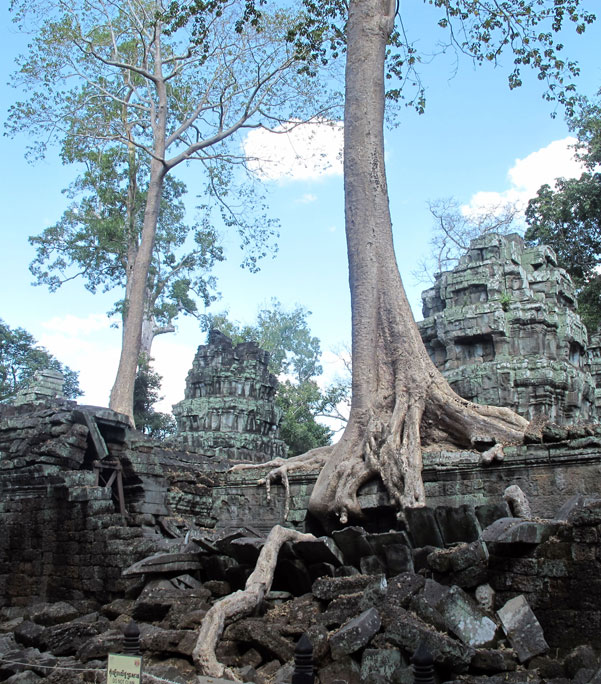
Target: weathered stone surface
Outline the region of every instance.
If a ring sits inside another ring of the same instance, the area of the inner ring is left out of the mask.
[[[374,608],[370,608],[348,622],[330,636],[330,646],[332,657],[336,660],[353,653],[366,646],[374,635],[379,631],[381,624],[381,620],[378,611]]]
[[[219,456],[226,455],[230,460],[260,462],[286,456],[286,446],[277,434],[281,413],[274,403],[277,380],[268,370],[269,354],[252,342],[233,345],[230,338],[215,330],[209,332],[208,344],[199,346],[186,380],[185,399],[172,407],[177,422],[179,438],[189,445]]]
[[[202,569],[202,565],[199,553],[200,549],[197,547],[196,551],[165,553],[156,554],[141,560],[125,569],[122,574],[125,577],[129,577],[146,574],[155,574],[181,572],[188,572]]]
[[[337,682],[341,684],[344,682],[347,684],[361,684],[361,668],[349,655],[343,658],[334,662],[320,670],[320,680],[332,684]]]
[[[488,543],[501,544],[539,544],[545,541],[557,530],[558,524],[553,521],[526,521],[515,518],[504,518],[496,521],[485,530],[482,534],[482,540]]]
[[[40,647],[42,643],[42,635],[44,631],[44,627],[26,619],[18,625],[14,630],[14,635],[18,642],[25,646]]]
[[[413,597],[422,590],[426,581],[423,576],[411,573],[402,573],[388,580],[385,596],[378,606],[385,628],[396,619],[398,610],[402,608],[407,609]]]
[[[230,625],[225,630],[223,635],[224,639],[234,640],[268,653],[273,657],[278,658],[281,662],[285,662],[291,659],[294,654],[294,647],[290,640],[283,637],[275,625],[268,623],[257,618],[246,618]]]
[[[361,680],[362,684],[413,684],[414,678],[413,673],[409,665],[402,655],[400,651],[396,649],[364,649],[361,661]]]
[[[343,555],[335,542],[330,537],[320,537],[314,541],[296,541],[292,547],[295,553],[307,564],[326,563],[336,567],[343,565],[344,561]]]
[[[414,547],[419,548],[428,546],[439,547],[444,547],[444,542],[433,509],[426,507],[420,508],[409,508],[404,511],[409,529],[409,533],[413,542]]]
[[[497,625],[474,600],[459,587],[453,585],[436,607],[443,617],[449,630],[467,644],[476,648],[490,646],[496,641]]]
[[[530,419],[543,413],[557,423],[586,422],[597,417],[595,383],[586,365],[587,333],[575,310],[576,302],[574,287],[566,272],[558,268],[554,252],[548,247],[525,247],[521,236],[487,234],[476,238],[455,269],[437,275],[434,286],[422,294],[424,320],[419,323],[420,331],[429,354],[456,392],[465,398],[483,404],[507,406]]]
[[[466,672],[475,652],[473,648],[434,630],[429,625],[407,611],[400,609],[397,618],[389,625],[384,633],[384,637],[391,643],[404,649],[406,653],[412,654],[421,643],[425,644],[429,651],[433,654],[434,662],[442,665],[457,673]]]
[[[315,597],[322,600],[330,600],[341,595],[354,593],[363,591],[374,580],[373,576],[359,575],[353,575],[355,576],[329,578],[325,577],[320,578],[313,583],[312,592]]]
[[[77,651],[87,640],[108,628],[108,619],[100,622],[88,623],[81,621],[76,621],[66,624],[58,625],[46,628],[42,637],[42,641],[47,649],[56,656],[63,656],[75,654]]]
[[[473,668],[482,672],[495,673],[514,671],[517,666],[515,654],[511,650],[483,649],[477,648],[471,663]]]
[[[366,531],[362,527],[354,526],[349,526],[340,530],[336,530],[332,533],[332,537],[343,555],[345,563],[358,567],[362,558],[368,556],[374,555],[374,550],[368,540]]]
[[[465,504],[460,506],[440,506],[435,509],[435,516],[445,544],[447,546],[459,542],[472,542],[478,539],[482,531],[473,506]]]
[[[71,605],[61,601],[49,604],[43,603],[34,605],[29,612],[30,618],[35,623],[46,626],[61,624],[73,620],[78,617],[78,611]]]
[[[545,653],[549,650],[539,623],[523,595],[520,595],[508,601],[497,613],[511,645],[522,663],[537,655]]]

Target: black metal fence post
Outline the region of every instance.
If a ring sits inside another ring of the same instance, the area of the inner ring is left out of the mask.
[[[138,655],[140,652],[140,631],[138,626],[132,619],[123,631],[123,653],[126,655]]]
[[[303,634],[299,640],[295,648],[295,666],[291,681],[291,684],[314,684],[313,646],[306,634]]]
[[[414,677],[414,684],[434,684],[434,677],[433,656],[423,640],[418,646],[411,659]]]

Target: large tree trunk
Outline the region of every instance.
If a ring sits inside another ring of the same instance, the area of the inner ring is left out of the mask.
[[[386,44],[394,23],[395,0],[351,0],[347,32],[344,169],[346,228],[352,311],[352,400],[349,421],[341,440],[332,450],[319,476],[309,504],[310,511],[321,517],[334,512],[344,522],[350,514],[360,515],[356,492],[363,483],[380,475],[391,497],[400,508],[424,506],[425,498],[421,475],[421,447],[428,444],[443,443],[468,447],[520,441],[528,422],[506,409],[477,406],[462,399],[455,394],[429,358],[422,341],[403,288],[394,253],[384,161],[383,128],[385,95],[384,86],[384,68]]]
[[[128,297],[125,303],[126,308],[119,365],[116,378],[111,392],[109,408],[129,416],[133,426],[133,391],[140,353],[147,286],[147,280],[153,252],[163,184],[166,170],[162,162],[153,159],[151,163],[151,171],[141,239],[130,276],[127,280],[131,283]]]

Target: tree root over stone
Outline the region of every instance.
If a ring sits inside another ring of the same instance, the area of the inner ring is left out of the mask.
[[[261,551],[254,570],[246,582],[245,589],[234,592],[214,604],[204,616],[192,655],[195,666],[200,673],[205,676],[230,678],[234,681],[240,681],[236,674],[217,660],[215,649],[224,629],[226,620],[237,619],[249,614],[261,603],[271,587],[280,548],[286,541],[312,541],[316,539],[313,535],[299,532],[276,525],[270,532]]]

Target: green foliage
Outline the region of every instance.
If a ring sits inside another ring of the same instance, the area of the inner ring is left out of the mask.
[[[82,394],[78,382],[78,373],[61,363],[45,349],[37,345],[36,341],[32,335],[22,328],[12,329],[0,319],[0,401],[5,401],[13,399],[18,391],[27,387],[37,370],[51,369],[61,372],[65,378],[64,395],[73,399]]]
[[[277,300],[273,299],[270,307],[259,311],[256,324],[243,326],[228,319],[227,313],[214,314],[203,317],[206,328],[214,328],[229,336],[235,344],[248,341],[253,341],[270,353],[270,371],[280,378],[280,383],[275,403],[282,409],[283,415],[280,425],[280,434],[288,446],[290,455],[303,453],[315,447],[329,444],[333,432],[316,421],[317,417],[327,415],[338,395],[335,391],[322,393],[314,379],[323,372],[319,361],[321,352],[319,339],[311,334],[307,319],[310,313],[301,306],[286,312]]]
[[[270,371],[277,376],[292,375],[296,381],[300,383],[322,373],[322,368],[319,362],[321,352],[319,339],[311,335],[307,319],[310,314],[305,308],[298,306],[290,311],[285,311],[278,299],[271,299],[271,308],[264,308],[258,312],[256,324],[243,326],[229,320],[227,312],[206,315],[203,319],[203,325],[206,329],[215,328],[229,336],[235,344],[248,341],[254,341],[263,349],[270,353]]]
[[[438,14],[437,25],[443,32],[436,43],[436,52],[451,50],[469,57],[477,64],[490,63],[497,65],[505,49],[513,52],[513,69],[507,78],[511,89],[522,86],[522,71],[524,67],[533,69],[538,79],[546,84],[545,99],[560,101],[570,113],[577,103],[573,79],[580,73],[577,64],[564,58],[561,38],[557,35],[565,25],[572,25],[579,35],[596,19],[595,15],[583,8],[581,0],[457,0],[425,0]],[[349,3],[345,0],[330,0],[326,2],[303,0],[305,15],[290,27],[288,38],[295,47],[299,59],[304,60],[304,72],[315,76],[318,68],[346,51],[346,25]],[[387,78],[393,85],[387,89],[386,97],[395,102],[403,100],[422,114],[425,108],[425,89],[421,82],[420,67],[422,60],[431,61],[432,54],[418,51],[417,41],[423,42],[423,36],[412,37],[403,20],[402,5],[397,4],[397,19],[395,28],[390,36],[387,53]]]
[[[86,170],[66,192],[73,201],[58,223],[28,240],[36,249],[36,257],[30,267],[37,284],[45,284],[53,291],[76,276],[84,279],[86,288],[92,292],[126,288],[132,258],[137,252],[142,228],[148,183],[148,167],[145,163],[131,165],[132,157],[119,147],[104,151],[77,150],[79,161],[85,162]],[[147,317],[152,319],[158,328],[170,326],[180,313],[198,315],[197,298],[206,306],[214,299],[215,279],[209,274],[215,262],[224,259],[215,229],[207,224],[190,226],[185,223],[185,208],[182,200],[187,190],[182,182],[169,176],[164,181],[152,262],[147,279]],[[115,310],[123,314],[123,299],[116,303]]]
[[[322,394],[315,381],[311,380],[296,384],[287,380],[279,384],[276,402],[283,413],[280,425],[280,435],[289,448],[288,455],[293,456],[301,454],[311,449],[329,444],[333,433],[329,428],[317,422],[315,417],[319,414],[323,401]]]
[[[598,104],[582,100],[580,112],[570,122],[578,137],[579,156],[589,169],[577,179],[557,178],[553,188],[544,184],[538,191],[536,197],[530,200],[526,213],[526,219],[529,225],[525,235],[527,241],[532,244],[547,244],[555,250],[559,263],[572,277],[578,293],[578,310],[590,333],[597,331],[601,320],[601,283],[598,270],[601,265],[601,173],[593,171],[601,160],[601,109]]]
[[[153,407],[161,398],[159,394],[162,377],[152,369],[150,360],[142,358],[140,362],[134,385],[134,420],[137,429],[155,439],[162,439],[174,435],[176,431],[176,423],[172,415],[155,411]]]

